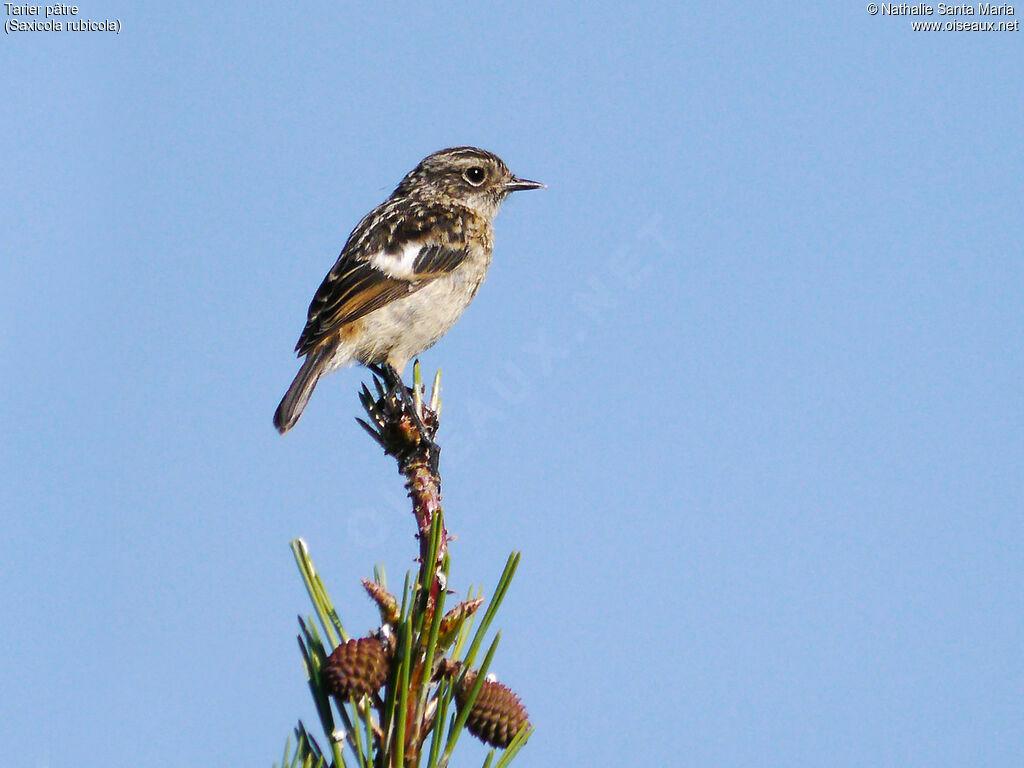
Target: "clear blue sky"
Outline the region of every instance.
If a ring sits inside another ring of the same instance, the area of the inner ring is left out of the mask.
[[[525,554],[502,615],[498,675],[521,693],[537,726],[524,766],[1019,766],[1024,764],[1024,157],[1024,33],[912,32],[909,17],[869,16],[863,4],[579,4],[137,3],[100,1],[80,6],[83,18],[120,18],[122,33],[19,33],[0,40],[2,239],[0,266],[0,506],[1,746],[29,767],[271,765],[298,717],[314,722],[295,644],[296,614],[310,610],[286,544],[303,535],[352,632],[370,630],[375,616],[357,581],[382,561],[395,579],[413,562],[412,522],[394,468],[356,427],[358,369],[324,379],[299,427],[282,439],[271,426],[271,413],[298,366],[291,352],[312,294],[355,223],[427,153],[456,143],[484,146],[550,189],[514,196],[498,219],[494,267],[474,306],[422,364],[444,370],[443,466],[456,589],[493,584],[510,548]],[[458,766],[479,766],[483,749],[470,740]]]

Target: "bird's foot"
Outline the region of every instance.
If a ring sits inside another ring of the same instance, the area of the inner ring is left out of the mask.
[[[406,386],[397,370],[389,362],[381,364],[371,364],[367,366],[384,384],[385,390],[383,394],[384,398],[392,398],[401,405],[403,411],[409,415],[420,436],[420,442],[426,450],[429,467],[434,473],[438,471],[440,448],[433,438],[437,428],[437,416],[430,411],[427,418],[433,422],[433,428],[428,427],[424,420],[427,413],[421,397],[417,397],[414,389]]]

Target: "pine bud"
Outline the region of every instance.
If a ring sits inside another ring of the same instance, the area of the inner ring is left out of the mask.
[[[471,616],[484,603],[481,598],[461,602],[445,614],[441,620],[439,630],[439,645],[445,649],[455,638],[464,621]]]
[[[342,698],[357,697],[377,691],[386,681],[391,653],[391,649],[374,636],[350,640],[340,645],[332,652],[323,668],[324,685],[327,691]]]
[[[399,610],[397,599],[381,585],[364,577],[361,581],[367,592],[377,605],[380,613],[382,622],[388,624],[392,624],[398,621],[399,617]]]

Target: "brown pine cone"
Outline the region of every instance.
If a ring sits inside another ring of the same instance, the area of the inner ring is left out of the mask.
[[[325,686],[328,692],[343,698],[357,697],[377,691],[386,681],[388,672],[391,649],[374,636],[350,640],[338,646],[328,658],[322,672]]]
[[[521,729],[529,725],[528,715],[518,696],[506,686],[495,681],[485,680],[466,720],[466,727],[472,734],[486,743],[499,748],[506,748]],[[455,693],[456,701],[460,709],[464,707],[477,678],[477,673],[468,671]]]

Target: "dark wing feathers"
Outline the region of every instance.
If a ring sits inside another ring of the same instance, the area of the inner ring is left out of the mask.
[[[296,350],[300,355],[305,354],[315,347],[326,337],[345,324],[356,320],[393,300],[409,293],[412,286],[409,282],[388,277],[367,263],[362,263],[355,268],[346,271],[344,278],[329,285],[325,282],[315,296],[311,304],[307,323],[296,346]]]
[[[302,356],[344,325],[360,318],[392,301],[415,291],[432,280],[457,268],[469,254],[467,218],[472,216],[470,211],[398,199],[387,201],[364,218],[352,233],[334,266],[322,282],[309,307],[308,320],[295,349]],[[421,248],[412,261],[412,274],[407,277],[387,274],[370,261],[382,253],[394,255],[419,244]]]
[[[413,263],[413,269],[418,275],[429,276],[436,276],[453,270],[457,267],[468,257],[469,251],[468,247],[457,248],[448,246],[436,245],[425,245],[416,257]]]

